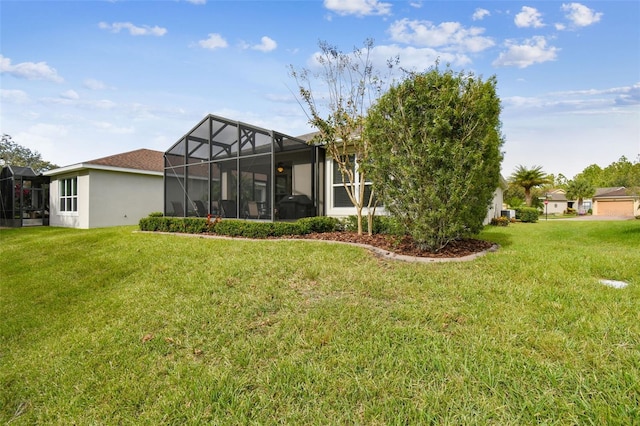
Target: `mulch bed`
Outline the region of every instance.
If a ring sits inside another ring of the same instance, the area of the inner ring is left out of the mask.
[[[493,245],[493,243],[486,241],[474,239],[463,239],[451,242],[444,248],[436,253],[423,251],[418,248],[410,236],[399,237],[395,236],[381,234],[371,235],[359,235],[354,232],[332,232],[328,233],[314,233],[301,236],[293,236],[290,238],[299,238],[364,244],[372,246],[401,255],[419,257],[442,258],[453,258],[462,257],[474,254],[490,249]]]

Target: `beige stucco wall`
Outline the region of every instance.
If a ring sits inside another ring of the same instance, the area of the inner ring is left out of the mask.
[[[163,177],[159,176],[96,170],[92,170],[90,174],[89,213],[89,228],[126,225],[136,225],[142,217],[146,217],[150,212],[163,212]]]
[[[487,214],[483,223],[486,225],[490,223],[491,219],[500,217],[502,209],[503,203],[503,190],[500,186],[494,192],[492,203],[489,205],[488,209]]]
[[[549,200],[547,205],[542,209],[543,213],[550,214],[563,214],[568,208],[568,201],[559,201]],[[576,207],[577,209],[577,202]]]
[[[51,177],[50,190],[50,226],[55,226],[86,229],[88,226],[88,213],[89,205],[88,201],[89,181],[88,171],[75,172]],[[59,207],[60,181],[74,177],[78,177],[78,199],[77,212],[61,212]]]
[[[91,228],[137,224],[141,218],[152,212],[163,211],[163,177],[159,175],[154,175],[118,172],[92,169],[63,175],[52,176],[50,195],[50,226],[59,226],[86,229]],[[59,180],[69,178],[78,175],[78,212],[59,212]]]

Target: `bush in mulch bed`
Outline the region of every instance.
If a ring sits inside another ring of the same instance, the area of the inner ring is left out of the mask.
[[[141,219],[139,224],[140,230],[154,232],[168,232],[218,235],[223,236],[249,238],[289,238],[293,239],[302,238],[363,244],[373,246],[399,254],[421,257],[460,257],[486,250],[493,246],[490,242],[473,239],[464,239],[453,241],[436,253],[426,252],[419,248],[410,236],[400,234],[392,219],[380,216],[374,221],[374,231],[378,231],[371,235],[366,234],[360,235],[353,231],[352,224],[353,220],[347,218],[343,221],[330,217],[311,217],[299,219],[295,222],[259,222],[234,219],[221,219],[161,217],[154,216]]]

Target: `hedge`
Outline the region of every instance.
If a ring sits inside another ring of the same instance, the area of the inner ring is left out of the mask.
[[[516,218],[523,222],[534,223],[538,221],[539,216],[539,212],[537,208],[527,207],[516,209]]]
[[[302,235],[310,233],[332,232],[339,229],[340,223],[338,219],[329,217],[316,217],[302,218],[295,222],[257,222],[234,219],[229,219],[208,221],[204,218],[150,217],[141,218],[139,225],[140,230],[156,232],[206,233],[235,237],[259,238],[276,237],[291,235]]]
[[[140,230],[147,231],[172,232],[195,233],[202,233],[207,232],[210,226],[205,218],[188,218],[166,217],[149,216],[141,219],[139,223]]]

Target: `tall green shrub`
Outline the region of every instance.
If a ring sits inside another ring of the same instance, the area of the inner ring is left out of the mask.
[[[485,81],[471,74],[455,73],[449,69],[443,72],[436,67],[425,73],[412,73],[382,96],[368,112],[366,132],[372,146],[371,160],[368,165],[375,188],[386,208],[404,227],[423,250],[438,251],[452,241],[478,233],[482,228],[487,209],[499,184],[502,138],[500,131],[500,101],[496,93],[496,78],[492,77]]]
[[[525,207],[516,209],[516,218],[523,222],[534,223],[538,221],[539,216],[539,212],[537,208],[529,207]]]

